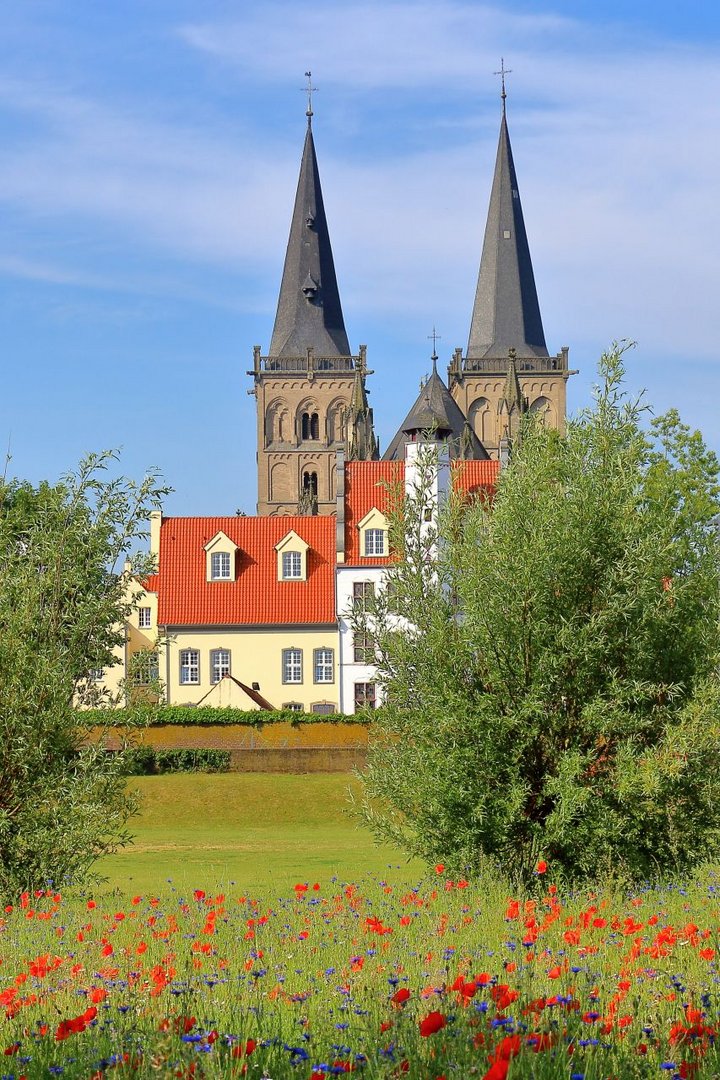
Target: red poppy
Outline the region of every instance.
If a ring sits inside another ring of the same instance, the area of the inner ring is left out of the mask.
[[[540,875],[545,874],[547,870],[547,863],[543,860],[539,860],[536,867],[536,873]]]
[[[447,1024],[446,1017],[438,1011],[432,1011],[424,1018],[419,1023],[419,1032],[422,1037],[427,1037],[443,1029]]]
[[[391,1002],[397,1005],[403,1005],[411,996],[408,988],[402,987],[393,994],[391,998]]]

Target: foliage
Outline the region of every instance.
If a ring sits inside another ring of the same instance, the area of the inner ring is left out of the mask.
[[[230,766],[230,752],[226,750],[214,749],[180,748],[176,749],[162,749],[146,746],[136,746],[127,750],[125,757],[125,774],[138,776],[182,772],[204,772],[208,773],[227,772]]]
[[[368,619],[375,636],[387,705],[371,732],[364,815],[378,835],[389,837],[410,853],[476,871],[488,859],[515,877],[529,881],[538,858],[551,860],[557,872],[584,879],[610,872],[638,879],[688,867],[717,850],[720,837],[720,687],[718,683],[718,460],[671,412],[643,428],[643,405],[624,394],[622,348],[602,358],[594,406],[569,423],[565,438],[528,420],[509,466],[500,475],[494,500],[471,503],[451,497],[434,526],[424,520],[434,466],[430,460],[426,479],[395,513],[394,543],[401,556],[391,572],[392,607],[382,595]]]
[[[87,711],[84,718],[87,724],[122,727],[128,723],[128,718],[135,724],[151,727],[158,726],[190,726],[237,725],[259,727],[279,723],[289,723],[296,728],[319,723],[367,725],[372,717],[355,715],[307,713],[288,710],[242,710],[234,708],[215,708],[207,706],[192,708],[186,706],[150,705],[129,710],[121,709],[95,709]]]
[[[112,1076],[318,1080],[350,1073],[365,1080],[439,1080],[445,1078],[568,1080],[716,1077],[720,1070],[716,931],[719,916],[716,874],[684,887],[625,896],[611,890],[566,896],[551,883],[534,899],[508,894],[506,881],[488,878],[477,884],[448,877],[441,867],[418,879],[392,869],[377,879],[300,876],[264,893],[206,878],[145,893],[68,897],[55,890],[17,897],[3,914],[3,961],[0,987],[6,1076],[82,1078]]]
[[[113,665],[123,644],[122,622],[134,607],[132,579],[124,563],[142,534],[144,522],[164,493],[153,473],[139,483],[108,476],[115,454],[90,455],[75,472],[56,485],[0,482],[0,810],[0,895],[19,887],[83,876],[94,861],[126,838],[124,826],[133,804],[125,794],[122,753],[111,759],[99,746],[86,745],[84,719],[74,704],[101,700],[92,671]],[[141,573],[151,568],[138,560],[135,569]]]

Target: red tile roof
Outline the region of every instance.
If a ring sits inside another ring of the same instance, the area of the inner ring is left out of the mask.
[[[391,500],[393,487],[404,484],[404,461],[389,462],[383,461],[353,461],[347,463],[345,473],[345,565],[385,565],[390,561],[389,557],[360,558],[360,536],[357,526],[373,507],[387,514]]]
[[[360,557],[360,537],[357,525],[374,506],[384,514],[388,511],[394,485],[404,485],[405,461],[353,461],[346,464],[345,533],[345,565],[358,566],[385,565],[390,561],[390,557]],[[451,462],[453,484],[456,489],[472,494],[482,490],[493,492],[500,467],[499,461],[479,460]]]
[[[154,574],[148,576],[140,582],[147,593],[157,593],[159,588],[159,574]]]
[[[493,491],[495,487],[500,468],[500,462],[496,460],[469,460],[465,461],[457,460],[451,463],[453,485],[456,491],[461,490],[471,494],[481,490]]]
[[[160,626],[317,624],[335,623],[335,549],[336,521],[334,517],[305,516],[301,517],[181,517],[163,519],[160,535],[160,577],[158,622]],[[306,581],[278,581],[276,544],[292,529],[309,544]],[[237,577],[234,581],[206,581],[206,545],[221,530],[238,546]]]

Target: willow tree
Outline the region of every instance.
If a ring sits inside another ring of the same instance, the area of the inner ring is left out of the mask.
[[[622,348],[603,357],[593,406],[569,422],[564,437],[528,419],[491,501],[449,500],[429,532],[423,488],[398,503],[392,528],[398,559],[367,623],[376,641],[380,679],[387,700],[375,723],[365,780],[364,816],[379,837],[390,838],[411,854],[467,872],[491,863],[518,879],[529,879],[540,857],[559,875],[587,879],[612,871],[636,879],[689,868],[718,853],[720,836],[720,753],[718,475],[716,455],[671,412],[647,425],[643,401],[630,399],[623,388]]]

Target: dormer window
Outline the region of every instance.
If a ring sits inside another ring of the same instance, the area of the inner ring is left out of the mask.
[[[366,556],[384,556],[386,553],[385,547],[386,543],[386,532],[381,529],[366,529],[364,535],[364,550],[363,554]]]
[[[279,581],[305,581],[307,577],[307,554],[309,546],[293,529],[279,541],[275,548],[277,555],[277,572]]]
[[[298,551],[284,551],[282,554],[282,577],[284,580],[291,579],[302,579],[302,554]]]
[[[235,581],[236,575],[237,554],[240,548],[221,530],[204,547],[206,554],[206,580],[210,582],[229,581]]]
[[[229,580],[231,577],[231,565],[230,554],[227,552],[213,552],[210,557],[211,563],[211,580]]]
[[[386,557],[388,553],[388,522],[384,514],[376,508],[372,508],[358,524],[359,536],[359,548],[361,557],[369,558]]]

